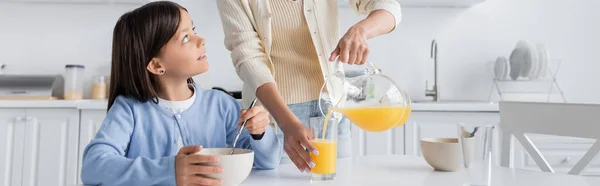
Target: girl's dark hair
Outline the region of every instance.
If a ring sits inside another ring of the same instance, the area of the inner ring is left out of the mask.
[[[149,72],[146,68],[150,61],[155,57],[160,55],[161,49],[176,33],[181,19],[181,10],[188,11],[178,4],[173,2],[165,1],[159,1],[155,2],[151,2],[121,16],[116,24],[113,32],[112,53],[112,61],[109,98],[107,111],[111,108],[117,96],[121,95],[135,99],[144,102],[152,100],[156,103],[160,88],[157,76]],[[192,78],[188,78],[188,83],[194,83]]]

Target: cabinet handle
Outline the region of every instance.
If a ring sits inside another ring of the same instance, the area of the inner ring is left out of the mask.
[[[21,116],[18,116],[14,119],[18,122],[22,121],[25,119]]]
[[[30,116],[26,116],[25,120],[28,121],[34,120],[32,119],[34,118]]]

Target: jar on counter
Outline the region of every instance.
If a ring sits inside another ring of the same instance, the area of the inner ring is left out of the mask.
[[[65,66],[64,83],[64,99],[67,100],[79,100],[83,99],[84,69],[86,68],[82,65],[70,64]]]
[[[93,79],[91,93],[91,98],[97,100],[102,100],[107,99],[108,87],[108,80],[107,76],[94,76]]]

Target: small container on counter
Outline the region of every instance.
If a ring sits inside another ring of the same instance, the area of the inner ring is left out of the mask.
[[[102,100],[107,99],[108,87],[108,77],[106,76],[94,76],[93,79],[91,93],[91,98],[97,100]]]
[[[85,67],[82,65],[70,64],[65,66],[64,83],[64,99],[67,100],[79,100],[83,99],[83,95],[84,73]]]

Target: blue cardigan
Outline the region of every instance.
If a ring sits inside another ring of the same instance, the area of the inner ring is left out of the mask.
[[[175,185],[175,156],[178,152],[178,140],[180,133],[184,146],[201,145],[205,148],[222,148],[232,144],[238,129],[237,124],[241,108],[235,99],[222,92],[213,90],[203,90],[196,85],[196,100],[190,108],[177,116],[152,101],[142,102],[122,96],[118,96],[108,113],[95,137],[84,151],[81,177],[83,184],[100,185]],[[243,131],[236,147],[241,148],[251,149],[255,152],[254,167],[258,169],[272,169],[278,166],[282,153],[282,142],[278,140],[272,127],[268,126],[262,140],[254,140],[246,130]]]

